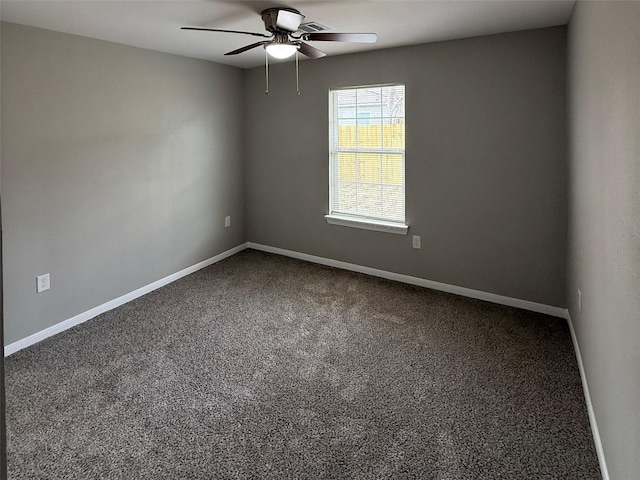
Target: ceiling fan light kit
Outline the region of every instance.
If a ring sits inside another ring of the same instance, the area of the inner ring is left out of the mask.
[[[312,59],[324,57],[325,53],[305,42],[310,41],[331,41],[361,43],[374,43],[378,40],[376,33],[335,33],[320,31],[326,27],[311,21],[301,27],[302,22],[305,17],[297,10],[285,7],[267,8],[261,12],[261,17],[269,34],[231,30],[216,29],[197,27],[182,27],[183,30],[211,31],[216,32],[244,34],[268,38],[266,39],[226,53],[224,55],[235,55],[250,50],[259,46],[263,46],[266,52],[265,57],[265,67],[267,87],[265,91],[268,95],[268,57],[283,59],[296,55],[296,82],[298,86],[298,52]],[[297,93],[300,94],[299,87]]]
[[[264,47],[268,54],[277,59],[285,59],[290,57],[299,49],[299,44],[295,42],[290,41],[288,34],[280,33],[274,33],[274,37],[273,41],[264,43]]]
[[[285,59],[290,57],[298,50],[298,46],[293,44],[269,44],[264,46],[264,47],[268,54],[275,58],[280,59]]]

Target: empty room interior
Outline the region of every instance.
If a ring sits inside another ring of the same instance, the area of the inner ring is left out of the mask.
[[[634,1],[184,1],[1,1],[0,111],[3,329],[2,478],[27,479],[153,478],[556,479],[640,480],[640,2]]]

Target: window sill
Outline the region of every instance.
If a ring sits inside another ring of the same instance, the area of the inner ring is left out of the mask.
[[[329,214],[324,216],[329,224],[369,230],[403,235],[407,235],[408,227],[407,225],[400,223],[385,221],[352,217],[343,215]]]

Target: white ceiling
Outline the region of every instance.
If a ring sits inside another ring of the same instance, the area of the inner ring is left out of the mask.
[[[234,56],[223,56],[227,52],[261,39],[247,35],[179,30],[181,26],[190,26],[248,31],[266,33],[259,14],[263,9],[275,6],[288,6],[296,9],[306,16],[305,21],[319,22],[335,32],[374,32],[378,34],[378,43],[371,45],[324,42],[313,42],[314,46],[332,55],[393,47],[566,24],[569,20],[575,0],[473,0],[469,1],[447,0],[436,1],[418,0],[334,0],[192,1],[188,0],[168,1],[148,0],[130,1],[108,0],[2,0],[0,6],[2,20],[150,49],[208,60],[244,68],[263,65],[265,52],[259,48]]]

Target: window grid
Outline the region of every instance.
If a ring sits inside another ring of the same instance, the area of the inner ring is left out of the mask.
[[[404,223],[404,176],[405,172],[404,127],[404,85],[388,85],[382,86],[350,88],[330,91],[330,213],[369,219]]]

